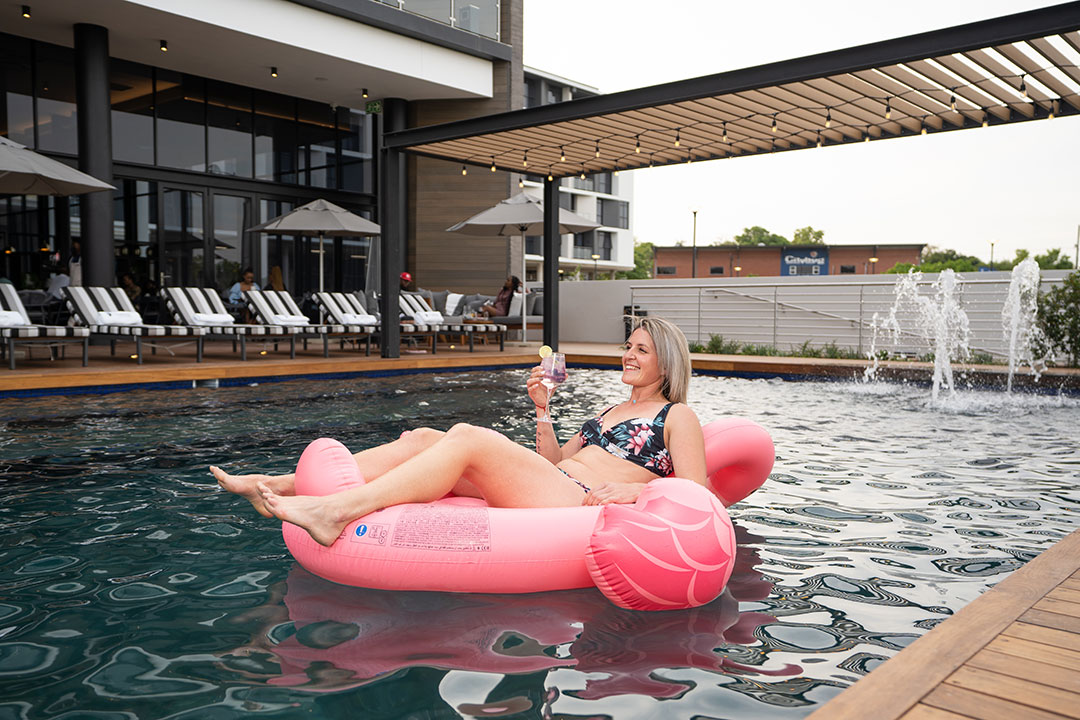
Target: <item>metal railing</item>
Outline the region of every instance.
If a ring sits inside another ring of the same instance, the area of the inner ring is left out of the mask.
[[[873,340],[875,349],[899,354],[918,355],[931,351],[930,329],[921,327],[914,309],[901,309],[895,314],[903,331],[897,337],[876,329],[896,302],[896,276],[878,276],[872,279],[839,281],[826,279],[798,281],[760,279],[751,281],[713,281],[697,284],[646,283],[630,285],[630,304],[651,315],[660,315],[676,323],[691,342],[707,345],[712,334],[743,344],[770,345],[783,351],[808,343],[816,348],[830,343],[866,355]],[[969,318],[970,349],[1005,358],[1008,352],[1003,333],[1001,317],[1011,279],[1004,272],[997,278],[962,277],[956,291],[956,299]],[[1041,289],[1045,292],[1067,272],[1054,272],[1043,275]],[[937,275],[926,275],[919,284],[920,294],[928,294]]]

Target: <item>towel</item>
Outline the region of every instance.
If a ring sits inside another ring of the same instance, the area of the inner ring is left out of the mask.
[[[0,310],[0,327],[7,327],[24,326],[28,324],[27,320],[23,318],[19,312],[11,310]]]
[[[300,326],[306,326],[310,324],[308,318],[303,315],[279,314],[272,315],[272,322],[277,325]]]
[[[443,324],[443,318],[442,314],[436,311],[418,311],[413,314],[413,318],[416,323],[428,325],[435,324]]]
[[[373,315],[367,314],[345,313],[341,313],[342,320],[345,324],[354,325],[375,325],[379,324],[377,319]]]
[[[142,319],[138,312],[130,311],[104,311],[98,311],[98,325],[111,325],[122,326],[139,325],[143,324]]]
[[[225,326],[234,324],[234,319],[229,313],[194,313],[193,318],[195,324],[201,326]]]

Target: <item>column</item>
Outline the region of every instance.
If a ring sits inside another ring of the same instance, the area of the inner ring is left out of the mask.
[[[543,270],[544,290],[543,305],[544,321],[543,342],[554,350],[558,350],[558,324],[559,262],[561,239],[559,232],[559,193],[560,179],[549,180],[545,179],[544,190],[544,231],[543,242],[544,264]]]
[[[381,285],[380,312],[382,319],[382,336],[381,349],[383,357],[395,358],[400,356],[399,291],[399,277],[405,266],[404,257],[407,226],[407,192],[405,154],[399,150],[386,148],[380,137],[379,198],[381,237]],[[383,101],[383,113],[381,119],[381,133],[385,134],[405,129],[407,102],[401,99],[388,98]]]
[[[79,157],[78,164],[80,170],[102,181],[113,184],[111,133],[111,106],[109,84],[108,30],[104,27],[87,24],[75,24],[74,29],[74,40]],[[80,203],[82,236],[83,284],[87,286],[115,286],[115,266],[112,231],[113,193],[108,191],[84,194]]]

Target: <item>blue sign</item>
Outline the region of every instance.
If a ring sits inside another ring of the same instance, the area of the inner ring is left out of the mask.
[[[796,249],[781,248],[781,275],[828,275],[828,250],[825,246],[819,249],[808,249],[804,248]]]

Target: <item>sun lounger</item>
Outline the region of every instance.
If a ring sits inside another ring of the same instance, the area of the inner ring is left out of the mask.
[[[4,352],[8,355],[9,369],[14,370],[16,366],[15,355],[15,345],[48,344],[51,353],[55,353],[56,346],[63,343],[81,343],[83,352],[82,359],[82,366],[88,365],[88,345],[90,330],[85,327],[71,327],[37,324],[31,323],[26,310],[14,286],[6,283],[0,283],[0,336],[4,341],[0,348],[0,352]],[[29,358],[29,348],[27,354]]]
[[[508,326],[500,323],[482,322],[459,316],[448,317],[432,309],[427,299],[422,294],[406,292],[399,295],[408,306],[414,318],[429,318],[440,321],[440,333],[449,334],[460,334],[468,336],[469,350],[473,351],[475,334],[483,335],[494,334],[498,337],[500,345],[500,351],[504,350],[505,334]]]
[[[304,339],[306,349],[306,338],[320,338],[323,343],[323,357],[329,357],[329,338],[330,334],[343,335],[348,331],[344,326],[311,323],[310,319],[304,314],[288,292],[271,290],[253,290],[243,293],[248,308],[259,322],[279,327]]]
[[[239,342],[242,362],[247,360],[247,338],[269,339],[276,343],[286,339],[290,344],[290,357],[295,358],[295,339],[292,334],[277,326],[237,323],[227,310],[218,292],[211,288],[177,287],[167,287],[160,290],[167,310],[176,321],[199,328],[205,332],[209,338],[232,341],[234,352]]]
[[[364,333],[367,341],[365,354],[370,355],[370,345],[372,337],[378,337],[380,329],[380,321],[377,313],[369,313],[356,295],[348,293],[328,292],[318,292],[313,295],[315,303],[333,325],[345,328],[347,333]]]
[[[86,287],[63,287],[68,308],[77,324],[88,327],[91,335],[110,339],[111,353],[115,356],[115,345],[118,340],[135,341],[137,364],[142,364],[142,338],[150,338],[154,340],[151,344],[152,354],[162,339],[183,339],[180,343],[196,342],[198,363],[202,360],[203,337],[206,333],[204,328],[185,325],[167,325],[145,324],[122,288]]]

